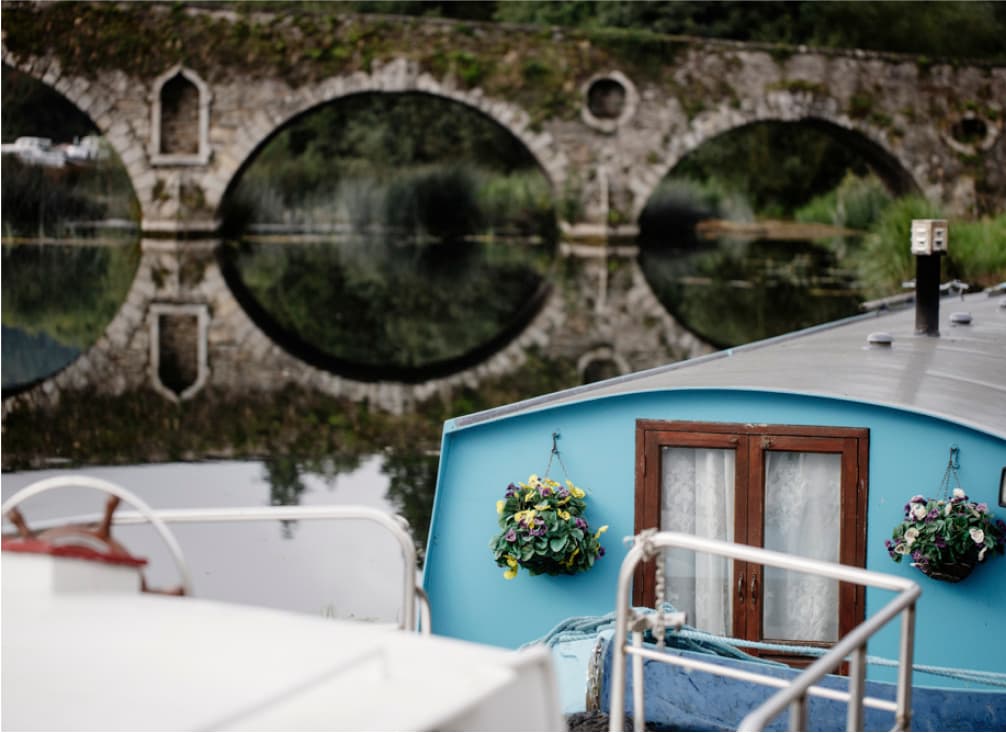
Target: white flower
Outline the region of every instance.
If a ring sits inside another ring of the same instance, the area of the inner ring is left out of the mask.
[[[928,514],[927,510],[926,505],[918,503],[913,503],[911,509],[912,513],[917,520],[923,519]]]
[[[978,557],[979,562],[982,562],[986,553],[988,548],[984,546],[983,546],[979,552]]]
[[[953,489],[953,496],[962,499],[967,497],[963,489],[959,487]]]
[[[952,504],[947,504],[945,507],[944,512],[945,516],[949,516],[952,512],[953,506]]]
[[[985,537],[983,530],[973,527],[969,529],[969,533],[973,541],[977,544],[983,544]]]
[[[911,527],[904,532],[904,538],[906,545],[910,547],[918,537],[919,533],[918,529]]]
[[[894,548],[896,552],[902,555],[908,555],[910,552],[907,546],[902,543],[898,543]]]

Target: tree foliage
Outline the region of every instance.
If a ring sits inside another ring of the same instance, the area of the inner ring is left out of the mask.
[[[722,2],[681,2],[677,0],[628,1],[624,0],[572,0],[564,2],[529,0],[522,2],[499,2],[495,13],[496,20],[594,28],[640,28],[655,32],[749,41],[864,49],[936,56],[1001,59],[1005,56],[1003,40],[1006,35],[1006,4],[995,2],[916,2],[853,2],[783,1],[751,2],[729,0]]]

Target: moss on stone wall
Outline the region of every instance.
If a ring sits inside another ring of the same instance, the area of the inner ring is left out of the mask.
[[[663,36],[643,31],[609,30],[561,30],[530,26],[458,23],[428,19],[341,14],[337,12],[262,13],[254,4],[225,5],[218,11],[188,8],[183,4],[115,3],[9,3],[4,8],[5,46],[16,56],[49,55],[57,59],[64,74],[122,70],[148,81],[176,64],[185,64],[213,84],[237,75],[254,78],[280,77],[295,85],[372,68],[395,58],[408,58],[439,79],[452,76],[460,88],[481,87],[488,96],[513,100],[529,111],[534,125],[551,118],[572,119],[579,113],[582,84],[599,69],[620,69],[638,82],[666,80],[680,54],[698,40]]]

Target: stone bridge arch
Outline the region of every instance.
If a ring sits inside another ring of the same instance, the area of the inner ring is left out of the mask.
[[[925,162],[913,161],[895,146],[888,131],[864,119],[856,119],[849,116],[836,99],[806,92],[773,91],[751,104],[738,106],[727,101],[694,117],[683,134],[671,135],[664,158],[639,177],[647,184],[633,187],[632,218],[637,220],[659,183],[689,154],[722,135],[759,123],[776,122],[804,124],[824,129],[838,139],[840,143],[856,150],[865,158],[884,183],[896,194],[919,193],[937,195],[925,189],[927,171]]]
[[[439,80],[429,73],[422,71],[417,63],[400,56],[381,66],[377,66],[369,73],[360,71],[348,75],[331,77],[310,85],[304,86],[270,103],[252,106],[253,114],[240,116],[230,144],[209,181],[217,211],[243,171],[266,142],[295,120],[322,106],[359,94],[423,94],[461,104],[488,118],[519,140],[532,156],[555,192],[561,191],[566,179],[567,159],[549,132],[532,130],[530,115],[517,104],[488,97],[480,88],[468,89],[457,86],[450,77]]]
[[[134,126],[118,114],[119,100],[126,91],[132,88],[134,82],[124,71],[114,71],[97,78],[62,73],[58,60],[45,58],[33,58],[23,59],[4,50],[3,63],[55,91],[86,115],[116,154],[126,170],[135,196],[143,207],[142,189],[148,181],[152,187],[153,179],[146,164],[146,153]]]

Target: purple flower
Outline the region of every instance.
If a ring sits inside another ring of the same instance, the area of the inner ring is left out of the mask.
[[[543,485],[540,489],[540,494],[543,498],[552,494],[552,488]]]
[[[942,549],[946,547],[946,542],[942,535],[938,535],[935,539],[935,544],[937,548]]]
[[[920,550],[916,550],[912,552],[912,557],[914,561],[919,563],[927,561],[928,559]]]
[[[891,539],[887,539],[884,543],[886,548],[889,550],[893,547],[893,543]]]
[[[559,498],[564,498],[568,496],[569,492],[567,488],[563,487],[556,492],[556,493]]]
[[[926,504],[928,499],[920,495],[915,495],[910,499],[910,503],[917,503]]]
[[[977,504],[976,507],[977,510],[982,513],[987,513],[988,511],[988,506],[986,503],[982,502]]]
[[[518,490],[514,483],[510,483],[507,488],[505,494],[505,498],[511,498],[516,495]]]
[[[575,526],[584,531],[587,527],[587,522],[580,517],[577,517],[575,521]]]
[[[602,545],[598,551],[598,556],[601,557],[605,555],[605,549]]]
[[[514,542],[517,538],[516,532],[512,527],[505,536],[506,541],[510,542]]]
[[[934,507],[926,516],[926,521],[932,521],[938,518],[939,514],[938,510]]]

